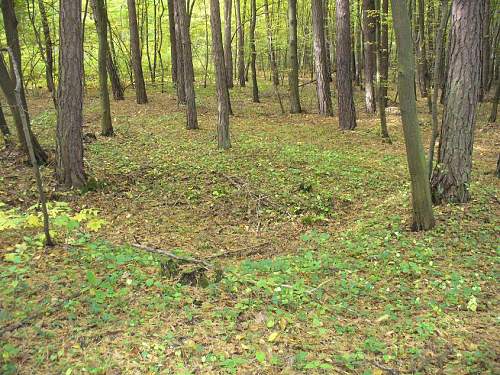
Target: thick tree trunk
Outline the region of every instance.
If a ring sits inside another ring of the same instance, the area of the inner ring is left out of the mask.
[[[104,4],[104,0],[92,0],[92,5],[99,43],[98,62],[101,109],[101,134],[104,136],[112,136],[114,132],[111,119],[110,98],[109,100],[107,62],[109,54],[107,32],[107,12]]]
[[[242,22],[241,15],[240,0],[236,0],[236,13],[238,42],[237,53],[238,77],[240,87],[246,87],[245,72],[245,62],[244,43],[245,45],[244,38],[244,26]]]
[[[441,0],[441,6],[440,8],[442,16],[440,22],[439,28],[437,32],[435,46],[435,57],[433,73],[433,83],[434,85],[432,93],[431,109],[432,119],[432,131],[427,162],[428,162],[428,169],[429,177],[430,179],[433,168],[435,145],[439,133],[438,124],[438,100],[439,90],[441,86],[441,77],[442,75],[440,71],[442,65],[444,42],[444,36],[445,34],[449,16],[448,0]]]
[[[224,60],[224,54],[222,40],[220,13],[220,7],[219,0],[211,0],[210,5],[211,18],[212,40],[214,62],[216,77],[218,108],[218,125],[217,129],[218,139],[218,147],[222,149],[227,149],[231,147],[229,128],[229,123],[230,105],[227,85],[227,81]]]
[[[351,60],[352,55],[351,44],[350,15],[349,0],[337,0],[336,5],[336,22],[337,44],[337,69],[338,107],[339,127],[344,130],[353,130],[356,126],[356,116],[353,96]]]
[[[232,13],[232,0],[224,0],[224,18],[225,22],[224,27],[224,58],[226,69],[226,74],[228,89],[233,88],[233,73],[232,50],[232,35],[231,31]]]
[[[250,37],[249,43],[250,41],[251,62],[250,62],[252,81],[252,90],[253,102],[260,103],[258,85],[257,81],[256,60],[257,55],[256,50],[255,34],[256,22],[256,0],[250,0],[251,6],[250,32]]]
[[[365,94],[365,102],[367,113],[375,113],[376,109],[375,100],[375,90],[374,79],[376,71],[376,16],[374,0],[363,0],[363,23],[364,45],[364,72]]]
[[[130,46],[131,58],[134,76],[134,80],[136,96],[136,100],[138,104],[146,104],[148,101],[145,85],[142,64],[141,50],[139,40],[139,35],[137,23],[136,6],[135,0],[127,0],[130,36]]]
[[[325,116],[333,116],[330,84],[330,80],[328,74],[325,37],[324,28],[324,20],[322,0],[312,0],[311,4],[313,32],[313,42],[315,67],[316,71],[317,91],[317,95],[319,114]]]
[[[80,188],[86,184],[86,177],[84,173],[82,132],[83,120],[83,85],[82,81],[83,63],[82,32],[81,10],[82,4],[78,1],[60,1],[60,25],[59,38],[60,42],[58,106],[57,131],[57,155],[56,174],[59,183],[69,188],[73,187]]]
[[[23,151],[28,155],[29,152],[24,134],[21,118],[20,110],[16,102],[14,90],[16,85],[16,78],[10,75],[7,67],[2,58],[0,69],[0,84],[13,115],[19,142]],[[22,65],[21,52],[17,27],[18,23],[12,0],[2,0],[0,3],[3,19],[5,32],[8,46],[11,48],[13,55],[20,68]],[[31,133],[31,138],[35,155],[39,164],[45,164],[47,161],[47,155],[40,145],[36,137]],[[19,73],[21,82],[20,91],[23,108],[20,109],[26,113],[28,126],[30,124],[27,103],[25,95],[23,81],[22,68]]]
[[[481,55],[482,13],[483,9],[481,1],[453,0],[451,17],[451,48],[449,52],[450,58],[447,76],[447,90],[439,150],[438,163],[432,175],[432,182],[433,198],[436,203],[447,202],[466,202],[471,198],[469,189],[472,166],[472,158],[474,131],[481,79]]]
[[[174,0],[176,4],[176,8],[179,14],[179,25],[182,42],[182,46],[184,65],[184,80],[187,106],[186,111],[186,129],[198,129],[198,123],[195,97],[194,82],[194,73],[192,57],[191,40],[188,23],[185,0]]]
[[[411,178],[413,217],[412,229],[416,231],[434,228],[435,222],[433,215],[429,181],[427,176],[424,152],[417,120],[416,102],[414,86],[415,64],[413,53],[413,42],[411,34],[411,29],[407,6],[405,1],[397,0],[392,0],[393,21],[396,38],[398,57],[398,88],[400,96],[400,103],[409,172]]]
[[[169,27],[169,31],[171,59],[171,70],[172,82],[177,85],[177,56],[176,39],[175,28],[174,5],[174,0],[168,0],[168,11]]]
[[[53,69],[54,65],[53,52],[53,45],[45,7],[43,0],[38,0],[38,3],[41,19],[44,36],[45,44],[46,79],[48,91],[52,93],[55,89],[54,82],[54,74]]]
[[[290,113],[294,114],[302,112],[300,101],[299,84],[299,68],[297,48],[298,48],[297,25],[297,0],[289,0],[288,6],[289,38],[289,49],[288,53],[289,65],[289,72],[288,77],[290,101]]]
[[[177,98],[179,104],[186,104],[186,100],[185,79],[185,75],[184,68],[185,70],[184,54],[182,40],[180,22],[180,18],[176,3],[177,0],[173,0],[175,28],[175,36],[176,40],[175,42],[177,55],[175,56],[176,60],[177,70]]]

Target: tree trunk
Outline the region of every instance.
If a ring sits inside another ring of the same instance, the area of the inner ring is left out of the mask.
[[[5,117],[1,103],[0,104],[0,132],[1,132],[4,139],[4,143],[7,144],[9,143],[10,130],[9,130]]]
[[[146,104],[148,101],[145,85],[142,64],[141,50],[139,40],[139,35],[137,23],[136,6],[135,0],[127,0],[130,36],[130,45],[131,59],[133,68],[135,89],[136,95],[136,100],[138,104]]]
[[[118,69],[114,61],[111,53],[109,43],[108,45],[106,63],[107,70],[108,70],[111,83],[113,96],[114,100],[118,101],[120,100],[124,100],[124,91],[123,86],[121,82]],[[112,38],[111,34],[109,38]]]
[[[336,5],[336,22],[337,44],[337,50],[336,54],[337,60],[337,69],[338,107],[339,127],[344,130],[353,130],[356,126],[356,116],[353,95],[351,61],[352,56],[349,0],[337,0]]]
[[[269,12],[268,0],[264,0],[264,9],[266,25],[267,36],[268,42],[268,50],[271,68],[272,80],[273,87],[276,96],[279,103],[282,114],[285,113],[281,98],[278,87],[279,81],[279,76],[275,56],[273,44],[271,19]]]
[[[297,48],[298,48],[297,27],[297,0],[289,0],[288,6],[289,38],[289,49],[288,53],[289,63],[289,73],[288,78],[289,84],[290,106],[290,113],[294,114],[302,112],[300,101],[299,84],[299,68]]]
[[[398,88],[400,96],[400,104],[409,171],[411,179],[413,216],[412,229],[416,231],[432,229],[435,224],[432,208],[429,181],[427,176],[424,152],[419,129],[416,108],[416,102],[414,86],[415,64],[413,53],[413,40],[411,34],[411,26],[406,1],[392,0],[393,23],[395,32],[398,56]]]
[[[109,54],[107,32],[107,12],[104,4],[104,0],[92,0],[92,5],[99,43],[98,62],[101,109],[101,135],[106,136],[112,136],[114,132],[111,119],[110,98],[109,100],[107,62]]]
[[[490,33],[491,12],[490,5],[490,0],[482,0],[484,8],[483,32],[482,43],[482,81],[480,91],[480,101],[483,101],[488,92],[489,86],[490,57],[491,50]]]
[[[176,37],[175,28],[174,5],[174,0],[168,0],[168,8],[169,30],[170,43],[171,61],[171,70],[172,82],[177,85],[177,58]]]
[[[229,89],[233,87],[233,74],[232,51],[232,46],[231,48],[232,40],[231,26],[232,6],[232,0],[224,0],[224,18],[225,22],[224,27],[224,58],[226,70],[227,85]]]
[[[53,45],[45,7],[43,0],[38,0],[38,3],[41,19],[44,36],[45,44],[46,78],[48,91],[52,93],[55,87],[54,84],[54,76],[53,69],[54,65],[53,52]]]
[[[182,46],[184,65],[184,79],[187,109],[186,118],[186,129],[198,129],[198,123],[195,97],[194,82],[194,73],[192,57],[191,40],[188,23],[185,0],[173,0],[176,4],[176,8],[179,14],[179,25],[182,42]]]
[[[376,109],[375,100],[375,95],[374,78],[376,71],[376,16],[374,0],[363,0],[363,23],[364,45],[364,68],[365,98],[365,102],[367,113],[375,113]]]
[[[491,123],[495,123],[497,118],[497,112],[500,94],[500,79],[498,79],[496,85],[495,95],[493,99],[492,104],[490,115],[488,121]]]
[[[0,84],[13,115],[18,137],[22,149],[27,156],[29,151],[24,134],[20,111],[16,102],[14,90],[16,85],[16,79],[10,76],[6,65],[2,58],[0,69]],[[17,27],[18,23],[15,12],[12,0],[2,0],[0,3],[3,19],[5,32],[8,46],[11,48],[13,55],[20,67],[22,66],[21,59],[21,52]],[[39,164],[45,164],[47,161],[47,155],[40,145],[36,137],[30,133],[33,145],[34,153]],[[23,107],[21,110],[26,113],[28,126],[30,123],[28,113],[28,109],[24,89],[22,73],[21,67],[19,73],[21,82],[20,93]]]
[[[250,34],[250,39],[251,59],[250,68],[251,66],[252,84],[252,88],[253,102],[259,103],[260,101],[259,97],[259,93],[257,81],[256,60],[257,55],[256,50],[255,34],[256,22],[256,0],[250,0],[251,6]]]
[[[314,57],[316,73],[317,89],[317,94],[319,114],[325,116],[331,116],[333,115],[330,85],[330,80],[328,74],[325,37],[324,28],[324,20],[322,0],[312,0],[311,4],[312,16]]]
[[[447,77],[447,85],[443,124],[442,123],[438,160],[438,164],[433,172],[432,179],[433,198],[436,203],[447,202],[466,202],[471,198],[469,189],[472,166],[473,141],[477,107],[481,82],[481,55],[482,13],[483,9],[481,1],[453,0],[451,17],[451,48],[449,52],[450,59]]]
[[[428,161],[428,167],[429,179],[430,179],[433,167],[435,144],[439,133],[438,116],[438,100],[439,90],[441,86],[441,77],[442,75],[440,70],[442,66],[443,53],[442,53],[444,46],[444,36],[445,34],[449,16],[448,4],[448,0],[441,0],[441,18],[439,28],[437,32],[435,46],[435,57],[433,73],[433,83],[434,85],[432,93],[431,111],[432,117],[432,131],[427,163]]]
[[[377,57],[377,69],[379,73],[377,76],[378,90],[378,99],[379,115],[381,127],[381,134],[382,138],[390,143],[390,138],[387,126],[386,113],[385,109],[387,101],[388,80],[389,58],[388,29],[388,23],[387,19],[388,15],[388,0],[381,0],[379,10],[380,8],[380,14],[377,33],[378,40]]]
[[[219,0],[211,0],[210,4],[212,37],[212,41],[217,90],[218,110],[218,125],[217,129],[218,139],[218,147],[221,149],[227,149],[231,147],[229,128],[229,120],[230,108],[226,74],[224,59],[224,53],[222,41],[220,10]]]
[[[237,31],[238,39],[238,46],[237,50],[238,64],[238,79],[240,87],[246,87],[245,72],[245,65],[244,42],[244,26],[241,17],[240,0],[236,0],[236,16],[238,32]]]
[[[179,104],[186,104],[186,100],[185,79],[185,74],[184,70],[185,68],[184,55],[180,23],[180,19],[178,10],[176,4],[177,0],[173,0],[174,13],[175,29],[175,36],[176,40],[175,42],[177,55],[175,57],[177,61],[176,63],[177,67],[177,96]]]
[[[427,55],[426,49],[425,26],[425,7],[424,0],[418,0],[418,18],[417,16],[418,28],[417,38],[418,42],[417,44],[418,64],[418,73],[420,93],[423,98],[428,97],[428,78]]]
[[[69,188],[73,187],[78,188],[83,187],[86,183],[86,177],[84,172],[82,132],[83,120],[83,86],[82,81],[83,63],[82,30],[81,12],[82,4],[78,1],[60,1],[60,24],[59,37],[60,43],[58,105],[57,132],[57,155],[56,174],[59,183]]]

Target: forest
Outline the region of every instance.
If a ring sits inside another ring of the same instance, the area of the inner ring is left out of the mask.
[[[497,111],[500,93],[500,1],[489,0],[0,0],[0,374],[450,374],[500,374],[498,259],[500,163]]]

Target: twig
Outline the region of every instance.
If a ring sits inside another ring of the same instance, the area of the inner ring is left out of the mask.
[[[163,255],[173,259],[189,263],[201,264],[207,268],[214,268],[213,264],[210,263],[203,260],[198,259],[190,257],[182,257],[165,250],[151,247],[139,244],[131,244],[132,247],[146,251],[152,253]]]
[[[248,247],[229,251],[213,255],[208,257],[207,259],[210,259],[226,257],[230,257],[243,254],[246,255],[250,255],[259,252],[261,248],[270,244],[270,242],[265,242],[260,244],[253,246]]]

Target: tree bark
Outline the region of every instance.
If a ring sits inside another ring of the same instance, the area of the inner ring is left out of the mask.
[[[127,0],[130,36],[130,46],[131,58],[134,76],[134,80],[136,96],[136,100],[138,104],[146,104],[148,101],[145,85],[142,64],[141,50],[139,40],[139,35],[137,22],[136,5],[135,0]]]
[[[179,25],[182,42],[182,46],[184,65],[184,80],[187,106],[186,111],[186,129],[198,129],[198,125],[196,105],[194,85],[194,73],[192,57],[191,40],[188,23],[185,0],[174,0],[176,4],[176,8],[179,15]]]
[[[60,1],[60,28],[59,32],[60,48],[60,55],[58,101],[57,136],[57,154],[56,175],[59,183],[69,188],[73,187],[78,188],[83,187],[86,183],[86,177],[84,172],[82,131],[83,121],[83,85],[82,81],[83,63],[82,32],[82,25],[81,16],[82,4],[78,1]]]
[[[252,81],[252,90],[253,102],[260,103],[258,85],[257,81],[256,60],[257,55],[256,50],[255,34],[256,22],[256,0],[250,0],[251,6],[250,32],[250,38],[251,62],[250,62]]]
[[[376,109],[375,100],[375,93],[374,78],[376,71],[376,16],[374,0],[363,0],[363,23],[364,45],[364,72],[365,94],[365,101],[366,111],[369,113],[375,113]]]
[[[169,30],[170,45],[171,59],[171,72],[172,82],[177,85],[177,56],[176,39],[175,28],[174,5],[174,0],[168,0],[168,8]]]
[[[489,88],[490,55],[491,51],[490,30],[491,17],[490,0],[482,0],[484,8],[483,32],[482,43],[482,79],[480,91],[480,101],[483,101],[488,92]]]
[[[435,224],[432,208],[429,181],[427,176],[424,152],[419,130],[416,109],[416,100],[414,87],[415,65],[413,53],[413,40],[411,34],[411,26],[406,1],[392,0],[393,23],[396,36],[398,59],[398,88],[400,96],[400,104],[409,171],[411,179],[413,215],[412,229],[416,231],[432,229]]]
[[[379,73],[377,76],[377,83],[378,91],[377,95],[379,111],[379,116],[381,128],[381,135],[384,141],[391,143],[387,125],[386,114],[387,91],[388,85],[389,54],[388,37],[388,24],[387,20],[388,14],[388,0],[381,0],[379,9],[380,11],[377,34],[378,41],[377,52],[377,70]]]
[[[328,74],[326,48],[324,28],[324,20],[322,0],[312,0],[311,5],[312,16],[314,57],[316,73],[317,89],[317,95],[319,114],[325,116],[332,116],[333,114],[330,85],[330,80]]]
[[[244,43],[245,45],[244,38],[244,26],[242,22],[241,15],[240,0],[236,0],[236,17],[238,32],[237,30],[238,40],[237,56],[238,64],[238,79],[240,87],[246,87],[245,72],[245,62]]]
[[[425,7],[424,0],[418,0],[418,12],[417,16],[418,30],[417,40],[418,40],[417,46],[418,62],[418,73],[420,93],[422,97],[426,98],[428,95],[428,78],[427,53],[426,49],[425,26]]]
[[[481,82],[481,63],[482,10],[482,1],[453,0],[451,18],[451,47],[449,53],[450,58],[447,76],[447,83],[444,116],[441,132],[438,159],[438,164],[433,171],[432,180],[432,187],[434,203],[449,202],[465,203],[471,198],[469,189],[472,166],[473,141],[477,107]]]
[[[8,127],[3,110],[1,103],[0,104],[0,132],[1,132],[4,139],[4,143],[7,144],[9,143],[8,138],[9,140],[10,132],[9,127]]]
[[[222,39],[220,12],[220,7],[219,0],[211,0],[210,5],[213,53],[216,78],[218,109],[218,124],[217,128],[218,142],[218,147],[221,149],[227,149],[231,147],[229,128],[229,121],[230,107],[224,58],[224,53]]]
[[[337,0],[336,5],[336,22],[337,44],[337,50],[336,54],[337,60],[337,69],[338,107],[339,127],[344,130],[353,130],[356,126],[356,116],[353,96],[351,60],[352,56],[349,0]]]
[[[496,83],[496,87],[495,94],[494,98],[493,98],[491,110],[488,121],[491,123],[495,123],[497,118],[497,112],[500,94],[500,79],[498,79]]]
[[[186,104],[186,102],[185,75],[184,69],[185,69],[184,55],[180,23],[180,18],[178,10],[176,3],[177,0],[173,0],[174,14],[175,27],[176,49],[177,55],[175,56],[177,61],[176,63],[177,67],[177,96],[179,104]]]
[[[4,60],[2,58],[0,69],[0,85],[12,112],[20,145],[25,154],[29,156],[28,146],[24,135],[23,126],[21,118],[21,110],[26,114],[28,127],[30,123],[28,112],[28,108],[24,90],[22,70],[21,68],[19,74],[21,82],[20,90],[22,105],[21,109],[17,105],[14,90],[17,83],[15,77],[10,75]],[[2,0],[0,3],[7,42],[17,63],[22,67],[21,52],[17,27],[18,23],[12,0]],[[36,138],[31,132],[30,137],[33,144],[34,153],[39,164],[45,164],[48,159],[47,155]]]
[[[224,21],[225,19],[224,28],[224,51],[226,71],[227,85],[229,89],[233,88],[233,74],[232,51],[232,35],[231,31],[232,21],[232,0],[224,0]]]
[[[299,70],[298,55],[297,48],[298,50],[297,23],[297,0],[289,0],[288,6],[289,38],[289,49],[288,53],[289,63],[289,72],[288,77],[290,101],[290,113],[294,114],[301,113],[302,109],[301,108],[299,88]]]
[[[112,136],[114,132],[111,119],[111,114],[108,84],[108,79],[107,62],[109,54],[107,32],[107,12],[104,4],[104,0],[92,0],[92,5],[99,43],[98,62],[101,109],[101,135],[106,136]]]
[[[53,45],[45,7],[43,0],[38,0],[38,3],[41,19],[44,36],[45,46],[46,76],[47,87],[49,92],[53,92],[55,88],[54,81],[54,74],[53,69],[54,65],[53,52]]]

